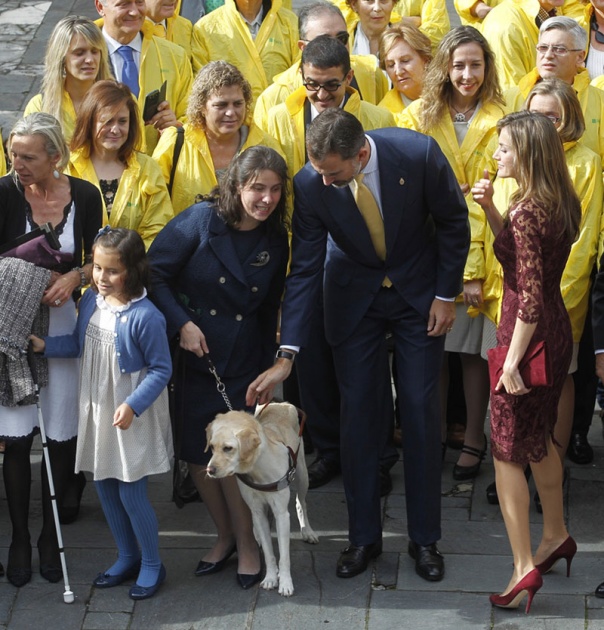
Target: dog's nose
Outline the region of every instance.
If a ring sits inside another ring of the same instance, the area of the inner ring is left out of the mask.
[[[207,466],[206,471],[209,476],[211,476],[215,475],[216,471],[216,470],[215,466],[209,466],[211,465]]]

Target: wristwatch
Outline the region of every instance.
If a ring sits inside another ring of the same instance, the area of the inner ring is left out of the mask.
[[[293,361],[294,361],[296,354],[296,353],[287,350],[279,349],[276,354],[276,359],[283,358]]]

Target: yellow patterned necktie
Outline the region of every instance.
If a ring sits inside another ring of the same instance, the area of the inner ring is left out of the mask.
[[[384,223],[378,206],[374,196],[368,187],[362,181],[365,174],[359,174],[354,179],[355,185],[353,195],[358,208],[366,224],[369,231],[372,243],[379,258],[383,261],[386,259],[386,249]],[[387,287],[392,286],[391,282],[386,276],[382,284]]]

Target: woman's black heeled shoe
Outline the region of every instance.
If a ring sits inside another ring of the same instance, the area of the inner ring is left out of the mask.
[[[478,460],[476,464],[469,466],[462,466],[455,464],[453,471],[453,478],[456,480],[461,481],[473,479],[478,475],[482,462],[486,456],[487,448],[487,439],[485,434],[484,439],[484,446],[482,450],[464,444],[460,452],[473,456]]]
[[[16,587],[21,587],[28,583],[32,577],[31,562],[31,544],[17,546],[12,542],[9,550],[6,574],[8,581]]]
[[[209,562],[200,560],[197,567],[195,571],[195,576],[200,576],[212,574],[216,573],[222,570],[226,564],[228,560],[236,551],[236,545],[234,544],[229,550],[225,556],[220,560],[216,562]]]
[[[239,585],[242,589],[247,590],[257,583],[261,580],[261,570],[257,574],[245,574],[237,573],[237,581]]]

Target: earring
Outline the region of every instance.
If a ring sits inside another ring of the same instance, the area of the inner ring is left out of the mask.
[[[56,169],[54,169],[52,175],[53,173],[53,177],[58,180],[60,177],[60,172]]]

